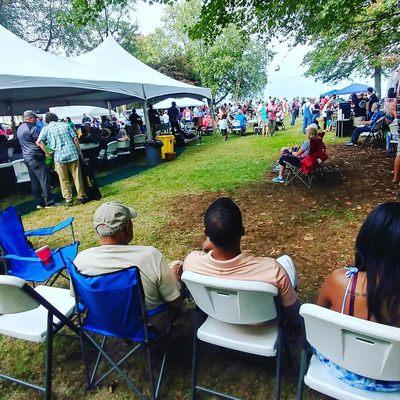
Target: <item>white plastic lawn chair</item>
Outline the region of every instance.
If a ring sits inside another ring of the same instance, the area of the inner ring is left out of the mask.
[[[144,134],[137,134],[133,136],[133,142],[134,150],[143,150],[147,147],[145,145],[146,139],[146,135]]]
[[[23,183],[30,182],[30,178],[28,170],[24,160],[20,159],[12,162],[12,164],[16,180],[17,193],[18,191],[19,193],[19,187],[18,185]]]
[[[243,133],[241,126],[241,122],[239,120],[235,120],[235,118],[232,122],[232,129],[231,127],[232,134],[235,134],[242,135],[242,131]]]
[[[52,370],[52,356],[53,336],[66,324],[77,333],[80,333],[70,321],[75,308],[75,301],[69,290],[47,286],[38,286],[34,289],[22,279],[12,276],[0,276],[0,335],[36,343],[46,343],[45,377],[45,386],[43,387],[0,373],[0,378],[44,392],[46,400],[51,400]],[[19,354],[15,354],[16,359]]]
[[[303,351],[300,374],[297,400],[301,400],[304,384],[312,389],[335,399],[344,400],[400,400],[400,391],[388,393],[370,391],[354,388],[335,377],[328,369],[315,355],[311,355],[311,347],[318,351],[331,361],[339,366],[359,375],[373,379],[391,381],[400,381],[400,328],[393,327],[353,317],[311,304],[305,304],[301,306],[300,313],[304,319],[307,340],[310,346]]]
[[[198,307],[209,316],[200,327],[195,328],[193,345],[192,376],[192,399],[196,398],[197,392],[203,392],[228,399],[238,399],[197,385],[197,344],[198,340],[226,348],[265,357],[276,357],[276,376],[275,399],[280,399],[280,374],[282,334],[279,322],[279,308],[275,306],[278,292],[276,287],[263,282],[232,280],[216,278],[191,272],[185,271],[182,277]]]
[[[131,155],[130,146],[130,140],[127,140],[123,141],[118,141],[118,152],[117,154],[118,156]]]

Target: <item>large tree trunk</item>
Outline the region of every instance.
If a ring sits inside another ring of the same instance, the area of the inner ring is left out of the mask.
[[[380,67],[375,67],[374,72],[374,84],[377,94],[378,98],[381,98],[381,84],[382,72],[382,68]]]

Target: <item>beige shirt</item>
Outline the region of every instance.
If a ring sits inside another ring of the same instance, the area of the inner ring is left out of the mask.
[[[78,254],[74,262],[79,272],[86,275],[93,276],[109,273],[134,266],[139,268],[145,296],[146,305],[148,309],[154,308],[165,302],[169,302],[177,299],[180,295],[180,285],[175,278],[161,253],[153,247],[149,246],[119,245],[106,245],[88,249],[83,251]]]
[[[284,269],[275,259],[267,257],[255,257],[242,253],[233,259],[225,261],[221,261],[217,260],[212,257],[212,251],[207,253],[200,251],[192,251],[186,258],[184,262],[183,269],[197,273],[222,278],[240,280],[260,281],[273,285],[278,288],[282,306],[289,307],[295,303],[297,299],[297,294],[290,282],[288,275]]]

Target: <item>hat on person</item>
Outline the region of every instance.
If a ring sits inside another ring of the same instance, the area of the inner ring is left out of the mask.
[[[104,236],[110,236],[117,232],[130,220],[137,217],[137,212],[132,208],[124,205],[118,202],[113,201],[111,202],[107,202],[98,207],[94,214],[93,221],[94,228],[99,235]]]
[[[37,118],[37,117],[36,113],[32,110],[26,110],[23,114],[23,118]]]

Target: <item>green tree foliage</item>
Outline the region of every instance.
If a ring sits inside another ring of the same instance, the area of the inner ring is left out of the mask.
[[[216,102],[221,101],[230,95],[237,99],[254,96],[262,92],[267,82],[266,67],[271,53],[261,40],[257,40],[237,29],[232,25],[227,25],[220,34],[210,39],[206,38],[194,39],[189,37],[188,31],[199,19],[202,6],[200,0],[190,0],[186,2],[167,7],[161,26],[152,34],[139,39],[137,56],[143,61],[172,77],[211,88]]]
[[[8,1],[0,1],[0,24],[30,43],[47,51],[64,54],[76,54],[90,50],[99,44],[108,33],[125,43],[127,48],[135,49],[135,42],[132,37],[137,28],[131,21],[125,10],[125,6],[110,6],[98,17],[83,26],[79,26],[73,21],[67,21],[72,12],[72,2],[68,0],[12,0]]]
[[[395,9],[388,7],[390,2],[394,7],[394,2],[388,1],[374,4],[363,10],[362,14],[355,17],[354,22],[346,31],[342,31],[340,27],[334,26],[320,32],[320,34],[311,36],[310,41],[313,45],[315,50],[309,52],[305,57],[304,61],[308,68],[307,74],[318,78],[327,83],[334,83],[354,72],[367,76],[375,76],[375,86],[380,93],[381,89],[381,77],[382,71],[389,70],[395,67],[400,61],[399,55],[400,51],[400,13],[396,14]],[[393,11],[389,18],[384,18],[384,10],[388,12]]]

